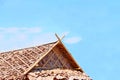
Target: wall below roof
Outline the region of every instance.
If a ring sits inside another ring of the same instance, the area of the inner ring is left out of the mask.
[[[46,70],[59,68],[66,69],[73,69],[73,67],[69,62],[65,56],[64,58],[64,56],[60,50],[59,51],[58,47],[54,47],[43,59],[41,59],[37,66],[33,69],[36,70],[41,70],[48,69]]]
[[[36,67],[34,69],[40,70],[47,69],[47,70],[50,69],[54,69],[58,68],[67,69],[78,70],[82,72],[84,72],[80,69],[79,68],[79,67],[76,63],[71,57],[70,55],[62,45],[59,44],[55,46],[44,58],[40,60],[40,61]]]
[[[62,53],[62,55],[66,60],[67,58],[68,63],[71,65],[72,69],[74,69],[78,70],[82,72],[84,72],[82,69],[77,63],[69,52],[63,44],[59,43],[56,47],[58,51],[58,53],[59,51],[61,55]]]

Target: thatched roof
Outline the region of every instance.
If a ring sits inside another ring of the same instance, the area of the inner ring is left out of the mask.
[[[16,78],[20,76],[25,75],[34,68],[35,68],[35,66],[41,61],[42,63],[42,59],[46,57],[46,59],[43,59],[47,61],[43,63],[42,65],[48,66],[47,69],[49,66],[54,68],[52,64],[51,66],[51,63],[53,63],[57,66],[59,67],[57,68],[61,68],[61,67],[60,63],[63,62],[62,65],[62,67],[66,66],[66,68],[75,69],[75,68],[81,71],[82,73],[83,71],[80,67],[75,61],[71,55],[60,40],[58,37],[58,41],[42,45],[33,47],[27,48],[16,50],[11,51],[7,52],[0,53],[0,78],[4,78],[7,79],[11,77],[15,79]],[[51,58],[54,58],[57,57],[61,59],[57,59],[55,60]],[[55,61],[55,63],[53,62],[51,61]],[[57,48],[58,50],[56,53]],[[51,52],[52,50],[52,54]],[[50,64],[48,64],[49,62]],[[50,56],[47,56],[48,55]],[[53,57],[50,57],[51,56]],[[50,58],[52,59],[49,59]]]
[[[7,76],[14,76],[12,75],[17,76],[19,76],[24,74],[24,72],[25,72],[39,59],[54,46],[56,42],[52,42],[54,43],[43,44],[45,45],[38,46],[27,48],[16,50],[11,51],[7,52],[0,53],[0,77],[5,78],[3,77],[7,78]]]

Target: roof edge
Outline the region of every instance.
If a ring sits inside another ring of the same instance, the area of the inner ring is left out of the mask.
[[[58,41],[58,43],[62,45],[63,47],[67,52],[70,56],[73,61],[74,61],[78,68],[75,69],[77,70],[81,70],[79,71],[85,72],[83,70],[78,64],[72,56],[71,54],[65,46],[61,40],[65,37],[65,34],[62,38],[58,38],[60,37],[56,34],[54,35],[57,37]]]

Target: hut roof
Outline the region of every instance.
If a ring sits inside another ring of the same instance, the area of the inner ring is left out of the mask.
[[[11,76],[12,77],[19,77],[19,76],[27,74],[30,70],[34,68],[37,63],[49,53],[52,49],[58,45],[58,46],[62,46],[67,53],[66,54],[70,60],[76,68],[80,68],[81,71],[83,71],[75,61],[65,47],[59,39],[58,40],[58,41],[42,45],[33,47],[27,48],[16,50],[11,51],[7,52],[0,53],[0,77],[5,78],[7,78]]]
[[[33,65],[36,61],[44,56],[56,43],[57,42],[52,42],[54,43],[43,44],[45,45],[38,46],[27,48],[16,50],[11,51],[7,52],[0,53],[0,77],[4,78],[2,77],[4,77],[7,78],[5,77],[12,75],[10,76],[14,75],[16,76],[23,75],[32,65],[33,67]]]

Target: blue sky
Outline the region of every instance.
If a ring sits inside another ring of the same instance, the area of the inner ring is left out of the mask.
[[[37,45],[48,42],[55,41],[56,39],[54,35],[55,32],[61,36],[65,34],[66,36],[63,40],[63,42],[71,53],[80,66],[81,66],[86,73],[95,80],[119,80],[120,64],[120,42],[119,44],[120,38],[119,36],[120,32],[120,4],[119,6],[120,1],[118,0],[0,0],[0,51],[6,51],[21,48]]]

